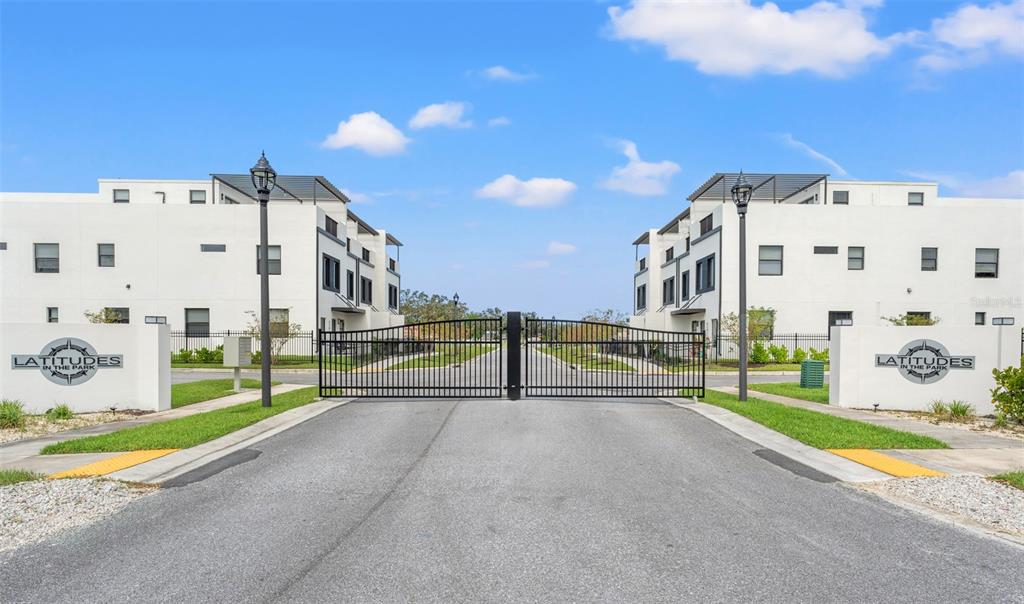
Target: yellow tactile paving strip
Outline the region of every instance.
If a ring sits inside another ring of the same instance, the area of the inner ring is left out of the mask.
[[[99,461],[61,472],[53,474],[48,477],[52,479],[61,478],[102,476],[164,456],[179,450],[180,449],[160,449],[158,450],[143,450],[131,452]]]
[[[826,449],[831,453],[845,458],[890,475],[903,478],[927,476],[932,477],[939,477],[946,476],[945,473],[933,470],[868,449]]]

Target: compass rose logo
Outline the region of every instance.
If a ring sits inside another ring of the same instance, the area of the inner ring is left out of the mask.
[[[896,354],[876,354],[876,367],[889,367],[896,368],[909,381],[921,384],[928,384],[936,382],[945,377],[951,369],[975,369],[975,356],[951,355],[947,349],[939,342],[927,339],[920,339],[908,343]]]
[[[44,346],[38,355],[12,355],[12,369],[37,369],[50,381],[59,385],[72,386],[81,384],[91,379],[100,368],[123,368],[123,355],[101,355],[86,341],[71,337],[65,337],[53,341]]]

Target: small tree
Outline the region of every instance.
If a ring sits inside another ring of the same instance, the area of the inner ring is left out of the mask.
[[[297,323],[273,322],[270,325],[271,347],[271,362],[275,364],[278,362],[284,347],[291,338],[299,336],[303,327]],[[256,311],[245,311],[250,316],[250,320],[246,328],[246,333],[255,340],[259,341],[260,335],[260,319]]]
[[[771,308],[765,307],[752,307],[747,310],[747,341],[748,351],[740,351],[739,354],[749,354],[750,347],[757,341],[770,339],[774,331],[775,310]],[[721,317],[721,330],[733,341],[739,344],[739,319],[737,313],[729,313]]]
[[[882,319],[895,326],[925,326],[934,325],[940,322],[940,318],[928,315],[912,314],[903,314],[890,317],[883,316]]]

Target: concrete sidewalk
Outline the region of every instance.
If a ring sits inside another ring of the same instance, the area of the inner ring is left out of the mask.
[[[1024,442],[1009,438],[891,416],[883,413],[834,406],[762,392],[750,391],[749,396],[760,399],[898,430],[932,437],[948,444],[951,449],[909,450],[882,450],[885,454],[926,467],[952,474],[975,473],[985,475],[990,475],[1024,468]],[[733,395],[739,394],[736,387],[717,387],[710,389]]]
[[[74,454],[64,455],[39,455],[42,449],[50,444],[83,437],[106,434],[127,428],[162,422],[249,402],[259,400],[259,390],[254,389],[248,391],[160,412],[143,415],[131,420],[101,424],[8,443],[0,445],[0,469],[15,468],[53,474],[123,454],[121,453]],[[280,384],[271,388],[272,396],[307,387],[303,385],[289,384]]]

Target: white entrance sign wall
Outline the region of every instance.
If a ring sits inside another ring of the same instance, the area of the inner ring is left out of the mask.
[[[170,373],[169,326],[165,324],[40,324],[0,323],[0,398],[22,401],[28,413],[41,413],[64,402],[75,412],[103,411],[110,407],[156,411],[170,409]]]
[[[832,327],[830,345],[830,405],[871,409],[876,402],[880,409],[927,410],[932,401],[962,400],[972,404],[978,414],[994,413],[990,392],[994,384],[992,369],[1020,365],[1020,329],[1015,327],[975,326],[926,326],[906,327],[856,326]]]

